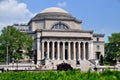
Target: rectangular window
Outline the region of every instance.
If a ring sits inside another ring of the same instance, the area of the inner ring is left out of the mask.
[[[97,42],[99,42],[99,37],[97,37]]]
[[[100,48],[99,44],[98,46],[97,44],[97,50],[101,49]]]

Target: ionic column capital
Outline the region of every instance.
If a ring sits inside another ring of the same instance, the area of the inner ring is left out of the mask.
[[[71,43],[73,41],[68,41],[68,43]]]
[[[55,43],[55,41],[50,41],[53,43]]]
[[[60,43],[60,41],[57,41],[57,43]]]
[[[84,44],[87,42],[83,41]]]
[[[90,44],[93,43],[89,41],[88,43]]]
[[[65,41],[62,41],[62,43],[65,43]]]
[[[74,41],[73,43],[75,44],[77,42]]]
[[[77,42],[80,44],[82,42]]]
[[[48,43],[50,43],[50,41],[45,41]]]
[[[40,42],[44,43],[46,41],[43,40]]]

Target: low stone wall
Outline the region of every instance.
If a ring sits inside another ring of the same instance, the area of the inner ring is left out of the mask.
[[[93,71],[98,71],[102,72],[106,70],[104,69],[116,70],[120,70],[116,65],[114,66],[96,66],[89,68]]]
[[[28,63],[30,64],[27,63],[22,64],[20,63],[16,63],[14,64],[4,65],[0,65],[0,69],[9,70],[35,70],[36,68],[37,67],[33,64]]]

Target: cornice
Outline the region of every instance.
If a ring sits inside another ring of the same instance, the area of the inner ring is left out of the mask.
[[[61,30],[53,30],[49,29],[51,30],[45,29],[39,29],[34,32],[43,32],[41,31],[46,32],[73,32],[77,33],[75,32],[80,33],[91,33],[92,35],[93,31],[94,30],[79,30],[73,29]]]
[[[93,41],[93,43],[104,43],[104,41]]]
[[[104,37],[106,35],[104,34],[93,34],[93,37]]]

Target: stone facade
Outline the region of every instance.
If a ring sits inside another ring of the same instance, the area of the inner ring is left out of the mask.
[[[14,24],[11,26],[13,26],[17,29],[21,31],[21,32],[30,33],[29,30],[29,26],[25,24]]]
[[[36,64],[38,64],[42,63],[43,60],[44,64],[44,68],[49,69],[56,68],[57,65],[63,62],[65,62],[71,64],[72,67],[76,68],[77,66],[77,62],[79,62],[82,69],[83,68],[87,68],[83,66],[88,66],[89,68],[89,65],[94,64],[89,60],[96,60],[94,59],[101,60],[104,55],[104,34],[93,34],[93,31],[91,30],[82,30],[82,21],[80,20],[78,20],[69,13],[66,11],[60,8],[51,7],[53,8],[48,8],[44,10],[39,13],[28,22],[30,23],[28,23],[30,31],[33,32],[34,40],[34,56]]]

